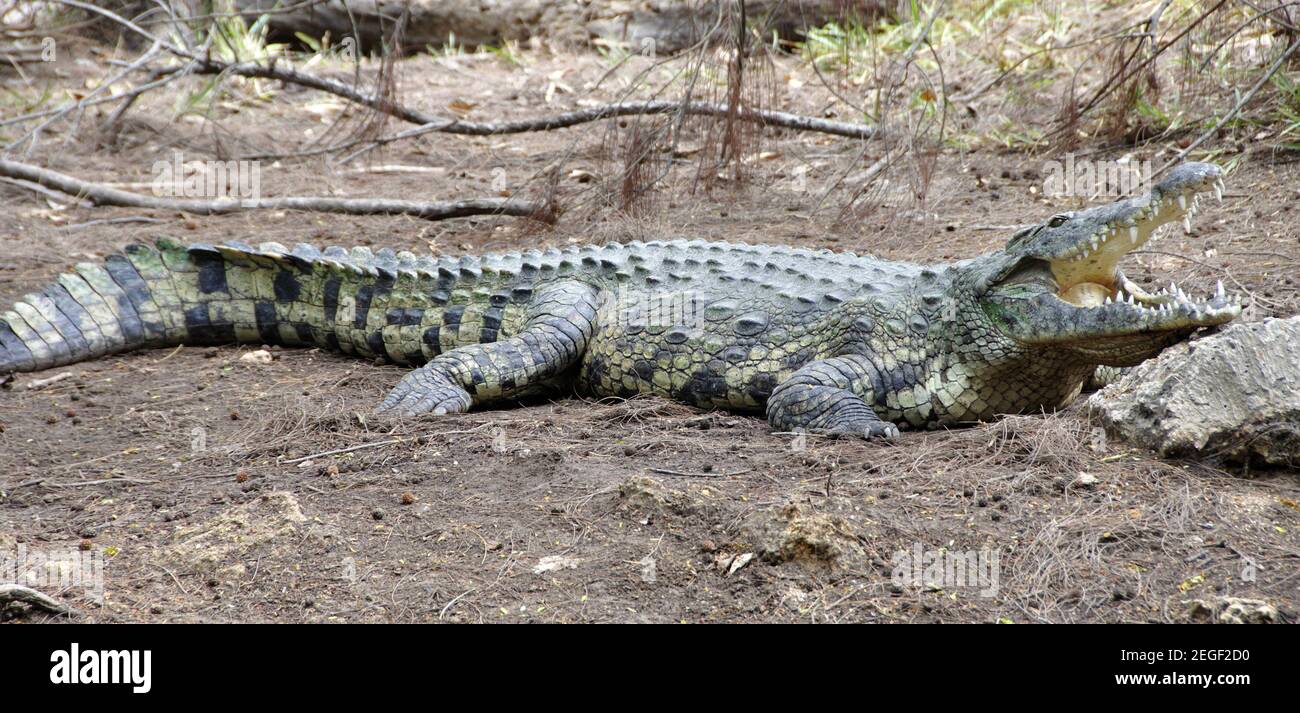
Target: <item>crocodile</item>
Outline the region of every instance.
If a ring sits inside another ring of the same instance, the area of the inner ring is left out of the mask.
[[[1193,216],[1202,193],[1222,191],[1222,171],[1212,164],[1183,163],[1143,194],[1052,218],[1016,231],[1002,249],[953,263],[922,265],[825,250],[696,241],[630,242],[463,257],[417,256],[409,252],[240,243],[131,245],[101,264],[84,263],[0,316],[0,374],[40,370],[140,348],[179,345],[268,344],[315,347],[413,366],[375,410],[398,417],[455,413],[494,403],[576,391],[599,398],[655,394],[702,407],[764,412],[775,431],[896,438],[900,427],[934,427],[990,420],[998,415],[1056,409],[1070,403],[1099,368],[1133,366],[1199,329],[1226,323],[1240,314],[1241,302],[1219,289],[1205,299],[1192,299],[1178,285],[1148,293],[1125,276],[1117,263],[1169,224]]]

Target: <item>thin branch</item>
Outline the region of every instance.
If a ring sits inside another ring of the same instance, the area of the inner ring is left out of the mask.
[[[88,201],[97,206],[116,206],[174,211],[205,215],[222,214],[251,210],[295,210],[362,215],[409,215],[428,220],[440,220],[478,215],[504,215],[534,217],[543,215],[546,207],[538,203],[500,198],[483,198],[444,202],[421,202],[387,199],[339,199],[324,197],[286,197],[241,199],[221,198],[212,200],[164,198],[137,194],[86,181],[28,164],[0,159],[0,176],[31,182]]]

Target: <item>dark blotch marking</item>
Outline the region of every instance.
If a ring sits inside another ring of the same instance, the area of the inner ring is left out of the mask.
[[[334,323],[336,317],[341,283],[341,279],[337,277],[331,277],[325,283],[323,296],[324,324],[329,325]]]
[[[637,360],[634,365],[633,369],[639,379],[646,382],[651,382],[655,369],[654,363],[644,360]]]
[[[434,325],[425,330],[422,336],[423,343],[428,346],[433,354],[437,355],[441,353],[439,338],[440,332],[440,326]]]
[[[442,322],[444,327],[453,332],[457,331],[461,321],[466,307],[462,305],[457,305],[449,308],[444,312]]]
[[[723,374],[715,370],[712,366],[707,365],[694,372],[686,386],[686,391],[683,396],[697,405],[708,405],[716,401],[725,399],[729,390]]]
[[[199,345],[217,345],[235,342],[234,326],[229,323],[219,323],[215,324],[211,322],[208,306],[205,302],[185,310],[184,314],[188,335],[187,342]]]
[[[293,302],[299,299],[301,291],[301,286],[296,275],[289,271],[281,269],[277,273],[273,284],[275,297],[277,301],[282,303]]]
[[[228,288],[225,262],[219,252],[205,250],[191,249],[190,256],[198,271],[198,286],[201,294],[228,293]]]
[[[492,343],[497,341],[499,334],[504,309],[504,305],[500,306],[494,306],[485,311],[482,320],[482,326],[479,339],[479,343]]]
[[[356,330],[364,329],[367,323],[370,305],[374,295],[375,286],[371,285],[364,285],[358,288],[355,304],[356,304],[353,326]]]
[[[279,331],[277,327],[277,317],[275,305],[269,302],[256,302],[255,307],[255,315],[259,336],[265,344],[275,344],[279,342]]]
[[[419,325],[423,318],[424,310],[416,308],[405,309],[399,308],[389,309],[386,315],[386,323],[391,326],[397,326],[402,327]]]
[[[760,403],[765,402],[769,397],[776,386],[776,379],[775,375],[767,373],[762,373],[756,375],[750,384],[747,386],[746,391],[751,398]]]
[[[392,361],[385,344],[381,330],[375,330],[367,336],[367,344],[370,351],[377,356]]]
[[[390,291],[395,281],[396,275],[390,271],[380,270],[380,275],[375,283],[371,285],[363,285],[358,289],[356,299],[356,314],[354,320],[354,329],[364,329],[367,324],[371,304],[375,297],[387,295]]]

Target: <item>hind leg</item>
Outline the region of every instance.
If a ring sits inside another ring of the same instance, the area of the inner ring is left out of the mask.
[[[575,280],[567,280],[547,286],[538,291],[529,307],[527,320],[519,333],[502,341],[458,347],[436,357],[426,365],[408,374],[377,408],[377,412],[405,415],[458,413],[497,400],[521,396],[559,376],[578,363],[594,330],[598,297],[595,288]]]

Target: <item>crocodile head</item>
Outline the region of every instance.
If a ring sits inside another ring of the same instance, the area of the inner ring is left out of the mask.
[[[1026,348],[1064,348],[1089,363],[1116,366],[1132,365],[1150,357],[1198,328],[1224,324],[1240,314],[1239,300],[1225,296],[1221,282],[1215,294],[1195,300],[1174,284],[1151,295],[1127,279],[1118,266],[1124,256],[1150,241],[1164,225],[1181,220],[1190,231],[1190,218],[1195,214],[1201,192],[1212,190],[1222,199],[1222,170],[1209,163],[1182,163],[1145,194],[1085,210],[1053,216],[1047,222],[1020,230],[985,269],[976,294],[986,315],[1001,333]]]

